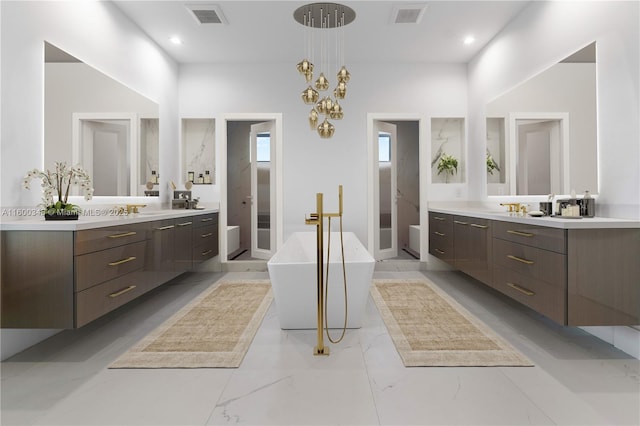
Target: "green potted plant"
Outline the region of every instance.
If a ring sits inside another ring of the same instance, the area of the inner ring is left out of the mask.
[[[486,162],[487,172],[492,175],[493,175],[493,171],[496,170],[500,173],[500,169],[498,165],[493,158],[490,153],[487,152],[486,157]]]
[[[456,158],[449,154],[443,153],[440,158],[437,166],[438,172],[437,174],[439,175],[444,172],[445,174],[445,180],[448,184],[449,176],[457,173],[458,161]]]
[[[69,167],[65,162],[55,162],[55,171],[33,169],[28,172],[23,181],[23,188],[30,189],[30,181],[36,177],[42,180],[43,195],[42,202],[39,206],[41,207],[46,220],[77,220],[81,210],[79,206],[68,202],[69,194],[71,185],[77,185],[81,187],[85,200],[91,200],[93,193],[91,179],[86,171],[80,166]],[[53,199],[57,194],[57,200]]]

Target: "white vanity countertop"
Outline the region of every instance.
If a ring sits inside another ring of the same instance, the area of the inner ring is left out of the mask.
[[[0,218],[0,231],[74,231],[121,225],[191,216],[218,212],[219,208],[204,208],[202,209],[186,209],[144,210],[140,213],[127,215],[116,215],[110,214],[90,216],[85,216],[81,215],[78,220],[73,220],[45,221],[44,216],[5,216]]]
[[[543,217],[521,216],[512,216],[508,212],[485,209],[473,207],[429,207],[429,211],[457,215],[469,216],[479,218],[494,220],[499,220],[517,223],[534,225],[565,229],[632,228],[640,228],[640,220],[635,220],[601,217],[594,217],[590,218],[586,217],[573,219],[564,217]]]

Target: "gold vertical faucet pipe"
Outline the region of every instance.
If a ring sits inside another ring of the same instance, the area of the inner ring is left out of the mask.
[[[317,275],[317,345],[314,349],[314,355],[329,355],[329,348],[324,346],[323,334],[324,312],[324,293],[323,266],[324,262],[323,255],[324,251],[323,238],[323,225],[324,221],[323,208],[323,193],[317,193],[316,196],[317,212],[316,210],[317,218]]]
[[[316,212],[311,213],[308,219],[305,216],[305,225],[316,225],[317,261],[317,344],[314,348],[314,355],[329,355],[329,347],[325,347],[324,342],[324,327],[326,323],[326,300],[327,293],[325,289],[324,276],[324,218],[340,217],[340,228],[342,252],[343,273],[345,292],[345,322],[342,337],[333,343],[339,342],[344,336],[347,320],[346,277],[344,259],[344,250],[342,238],[342,225],[343,197],[342,185],[339,186],[339,213],[324,213],[323,208],[323,193],[316,193]],[[327,335],[330,341],[332,340],[328,333],[328,324],[327,326]],[[329,270],[328,259],[327,268],[327,280]],[[329,233],[331,231],[329,221]]]

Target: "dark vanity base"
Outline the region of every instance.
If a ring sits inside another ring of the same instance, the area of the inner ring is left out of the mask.
[[[491,220],[429,211],[429,253],[474,278],[563,325],[578,326],[640,325],[640,228],[575,229],[563,229],[497,220]]]
[[[218,254],[218,212],[192,216],[75,231],[2,231],[1,328],[40,328],[67,329],[80,327],[127,303]]]

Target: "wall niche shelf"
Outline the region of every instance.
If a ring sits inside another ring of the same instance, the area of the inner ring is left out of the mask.
[[[182,172],[185,182],[190,181],[195,185],[211,185],[215,184],[215,120],[211,118],[182,118],[181,123]],[[201,175],[203,180],[208,177],[209,181],[198,182]]]
[[[465,123],[464,118],[453,118],[455,117],[444,118],[435,117],[431,119],[431,157],[432,183],[437,184],[465,183],[465,160],[464,156],[465,152],[464,146],[465,140]]]

